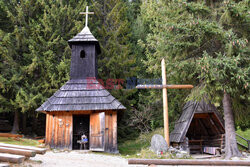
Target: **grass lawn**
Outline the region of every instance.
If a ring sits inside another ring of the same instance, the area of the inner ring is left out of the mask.
[[[239,128],[236,132],[237,134],[245,138],[246,139],[250,140],[250,129],[248,129],[244,131],[243,131],[240,129]],[[239,137],[236,137],[238,142],[239,142],[247,147],[248,146],[247,142]]]
[[[153,155],[149,149],[148,149],[150,145],[151,139],[154,134],[158,134],[163,135],[163,128],[159,128],[152,132],[145,134],[141,134],[137,139],[133,140],[129,140],[124,142],[125,143],[118,144],[118,148],[121,155],[127,158],[137,157],[138,158],[143,156],[145,159],[147,155],[153,156],[154,154]]]
[[[39,146],[40,143],[38,141],[30,139],[21,138],[17,139],[9,137],[0,137],[0,143],[13,144],[17,145],[30,146]]]

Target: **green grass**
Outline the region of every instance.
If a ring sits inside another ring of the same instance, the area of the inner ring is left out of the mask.
[[[145,134],[141,134],[138,138],[134,140],[130,140],[126,141],[125,142],[118,145],[120,154],[125,157],[128,158],[136,157],[138,158],[140,157],[145,158],[148,156],[150,156],[152,158],[154,158],[155,154],[148,149],[150,145],[151,139],[154,134],[158,134],[163,135],[163,128],[159,128],[152,132]]]
[[[16,139],[8,137],[0,137],[0,143],[13,144],[17,145],[30,146],[39,146],[39,142],[35,140],[30,139],[26,139],[22,138]]]
[[[163,158],[156,155],[156,154],[149,150],[151,139],[154,134],[159,134],[163,136],[163,128],[159,128],[152,132],[145,134],[141,134],[137,139],[133,140],[129,140],[119,144],[118,147],[121,155],[125,158]],[[243,131],[239,129],[235,132],[246,139],[250,139],[250,129]],[[247,142],[237,137],[237,141],[247,146]],[[243,149],[241,148],[240,148],[241,150]]]
[[[249,140],[250,140],[250,129],[248,129],[244,131],[243,131],[240,129],[239,128],[236,132],[237,134]],[[238,142],[239,142],[247,147],[248,146],[247,142],[239,137],[236,137]]]

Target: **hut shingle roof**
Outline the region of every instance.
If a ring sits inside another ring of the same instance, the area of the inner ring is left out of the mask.
[[[71,80],[69,81],[64,85],[56,92],[45,102],[35,111],[69,111],[90,110],[120,110],[127,109],[117,100],[106,90],[100,84],[97,80],[91,80],[91,81],[84,79],[86,80]]]
[[[215,114],[219,119],[222,124],[224,124],[222,119],[220,115],[217,111],[215,106],[211,104],[207,104],[203,99],[201,102],[197,102],[191,101],[187,102],[183,108],[183,111],[181,116],[177,122],[175,123],[175,127],[173,131],[171,132],[170,137],[170,142],[174,142],[179,143],[183,141],[186,134],[188,130],[193,117],[195,113],[215,113]]]

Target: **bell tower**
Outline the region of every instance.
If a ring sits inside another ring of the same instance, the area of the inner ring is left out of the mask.
[[[88,14],[93,14],[93,12],[88,12],[88,7],[86,7],[86,12],[80,13],[81,14],[86,14],[86,21],[85,26],[81,32],[71,39],[68,42],[71,48],[72,52],[71,60],[70,75],[70,80],[80,80],[85,79],[90,77],[94,78],[93,77],[97,78],[97,55],[101,53],[100,46],[98,41],[92,34],[89,29],[87,25],[88,21]]]

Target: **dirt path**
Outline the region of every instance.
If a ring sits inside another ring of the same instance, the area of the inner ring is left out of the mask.
[[[55,153],[51,151],[48,151],[45,155],[41,155],[37,154],[37,155],[24,163],[25,164],[19,165],[22,166],[43,167],[129,167],[142,167],[142,165],[138,165],[134,166],[132,165],[128,165],[128,161],[125,159],[119,156],[113,155],[107,155],[91,153],[84,153],[79,151],[63,152]]]

